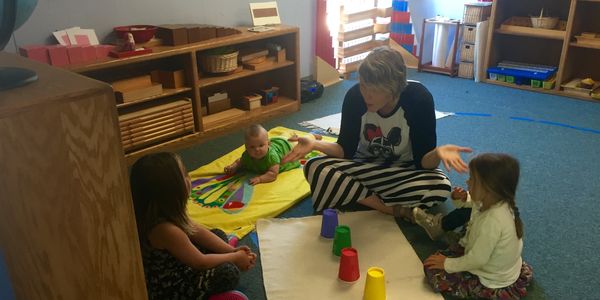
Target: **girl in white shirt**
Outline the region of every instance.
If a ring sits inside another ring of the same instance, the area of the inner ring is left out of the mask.
[[[519,177],[519,164],[517,160],[506,154],[485,153],[473,158],[469,163],[470,177],[467,181],[470,195],[474,203],[466,234],[460,241],[461,249],[445,250],[432,255],[424,261],[425,272],[431,286],[437,291],[460,298],[517,299],[527,294],[526,288],[532,280],[532,268],[521,259],[523,243],[523,226],[515,201],[515,194]]]

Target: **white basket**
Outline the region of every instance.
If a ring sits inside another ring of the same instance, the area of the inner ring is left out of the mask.
[[[473,62],[474,60],[474,52],[475,46],[471,44],[463,44],[461,48],[460,56],[460,60],[462,61]]]
[[[476,39],[476,26],[469,26],[465,25],[463,31],[463,42],[465,43],[469,43],[474,44]]]
[[[459,65],[458,72],[458,76],[462,78],[473,79],[474,77],[474,68],[473,63],[467,62],[461,62]]]

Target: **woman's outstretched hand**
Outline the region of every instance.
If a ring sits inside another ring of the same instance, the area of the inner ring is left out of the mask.
[[[471,153],[472,149],[470,148],[450,144],[437,147],[437,154],[441,161],[449,172],[451,168],[455,170],[460,173],[464,173],[468,171],[468,167],[466,163],[462,159],[460,155],[462,153]]]
[[[296,134],[288,139],[288,141],[293,142],[297,142],[297,144],[281,161],[281,165],[292,161],[297,161],[303,158],[314,149],[315,139],[307,137],[298,137]]]

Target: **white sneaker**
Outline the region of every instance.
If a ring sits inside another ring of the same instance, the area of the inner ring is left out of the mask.
[[[416,223],[421,226],[432,240],[436,240],[440,238],[444,233],[443,228],[442,230],[441,224],[442,214],[433,215],[427,213],[421,209],[416,206],[413,210],[413,215]]]

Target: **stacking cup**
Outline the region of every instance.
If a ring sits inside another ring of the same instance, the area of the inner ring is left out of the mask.
[[[352,246],[351,239],[351,234],[349,226],[345,225],[338,225],[335,229],[333,248],[332,250],[334,255],[339,256],[341,255],[341,250],[344,248],[350,247]]]
[[[359,279],[360,275],[358,258],[358,254],[356,249],[350,247],[341,249],[341,255],[338,276],[342,281],[353,282]]]
[[[368,269],[363,298],[363,300],[386,300],[385,282],[384,273],[384,269],[377,267],[372,267]]]
[[[326,209],[323,211],[321,231],[321,236],[325,238],[329,238],[329,239],[333,238],[335,233],[335,229],[338,224],[338,218],[337,211],[334,209]]]

